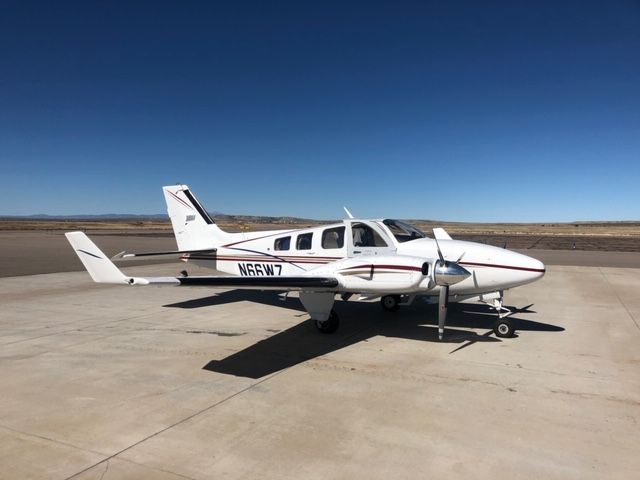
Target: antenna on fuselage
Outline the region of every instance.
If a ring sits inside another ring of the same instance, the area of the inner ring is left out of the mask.
[[[348,217],[348,218],[353,219],[354,217],[351,213],[347,208],[346,206],[343,206],[343,208],[346,213]]]

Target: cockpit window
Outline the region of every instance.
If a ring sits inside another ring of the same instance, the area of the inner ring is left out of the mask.
[[[387,226],[398,242],[402,243],[408,241],[427,237],[424,233],[415,227],[407,223],[397,220],[387,219],[382,222]]]
[[[353,223],[352,228],[353,245],[356,247],[387,247],[388,245],[376,231],[369,226],[363,223]]]

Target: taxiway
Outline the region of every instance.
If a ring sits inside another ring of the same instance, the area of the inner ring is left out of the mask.
[[[274,293],[223,291],[169,287],[147,288],[94,285],[85,271],[1,278],[0,283],[0,364],[2,383],[0,399],[0,478],[110,479],[310,478],[576,478],[637,478],[640,411],[640,269],[566,266],[550,266],[544,280],[507,293],[506,304],[530,309],[514,315],[518,338],[498,340],[490,332],[492,319],[481,305],[451,304],[445,342],[437,342],[436,306],[421,303],[394,313],[383,312],[378,303],[336,302],[343,323],[336,335],[319,335],[295,297],[282,302]],[[133,267],[146,275],[176,273],[182,264]]]

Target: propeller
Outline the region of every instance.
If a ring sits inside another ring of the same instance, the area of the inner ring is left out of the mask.
[[[439,340],[443,339],[444,332],[444,328],[447,314],[448,307],[449,285],[445,285],[441,287],[439,297],[438,327],[438,334]]]
[[[434,280],[436,285],[440,286],[439,301],[438,326],[438,332],[439,340],[443,339],[449,300],[449,287],[454,284],[459,283],[472,274],[458,263],[464,256],[465,252],[455,261],[446,261],[440,248],[438,240],[434,233],[434,237],[436,244],[439,260],[436,261],[434,267]]]

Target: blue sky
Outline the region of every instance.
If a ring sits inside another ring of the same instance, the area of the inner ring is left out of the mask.
[[[640,1],[462,2],[330,2],[142,2],[36,2],[4,0],[0,17],[0,171],[3,179],[0,214],[163,213],[161,185],[187,182],[208,209],[227,213],[339,218],[344,204],[357,216],[420,218],[466,221],[640,220]]]

